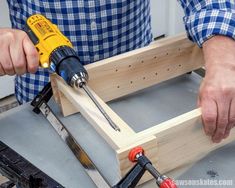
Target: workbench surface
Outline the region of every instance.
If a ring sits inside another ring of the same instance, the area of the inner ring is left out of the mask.
[[[95,186],[86,174],[82,167],[70,150],[57,134],[45,118],[32,112],[32,108],[29,104],[25,104],[7,112],[0,114],[0,140],[24,157],[41,170],[67,188],[95,188]],[[137,132],[194,109],[196,105],[197,94],[201,78],[194,73],[189,75],[184,75],[178,78],[159,84],[155,86],[108,103],[115,112]],[[118,173],[118,165],[114,163],[115,154],[102,138],[96,133],[92,127],[79,113],[65,118],[62,117],[57,105],[51,100],[50,105],[69,130],[89,155],[99,169],[113,186],[119,180]],[[235,143],[232,143],[209,154],[197,163],[188,165],[183,169],[177,169],[170,173],[177,180],[212,180],[218,184],[217,180],[230,180],[229,183],[234,180],[235,168]],[[139,186],[144,188],[151,187],[156,187],[154,180]],[[193,186],[179,186],[182,187],[200,187],[197,185]],[[227,186],[216,186],[219,187],[229,187]],[[213,185],[205,187],[215,187]]]

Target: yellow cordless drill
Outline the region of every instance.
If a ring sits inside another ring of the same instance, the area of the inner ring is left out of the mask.
[[[119,127],[115,124],[95,98],[90,91],[86,85],[88,78],[88,74],[86,70],[80,62],[79,58],[74,49],[69,39],[64,36],[60,31],[56,25],[52,24],[52,22],[42,15],[36,14],[31,16],[27,19],[27,23],[25,27],[25,31],[34,44],[39,53],[40,61],[40,66],[44,68],[49,68],[53,70],[65,80],[67,84],[74,88],[83,88],[87,94],[92,100],[103,115],[107,120],[113,129],[117,131],[120,131]]]

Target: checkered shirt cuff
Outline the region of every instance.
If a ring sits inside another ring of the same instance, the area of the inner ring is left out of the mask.
[[[193,41],[197,43],[199,47],[202,47],[202,44],[206,41],[212,37],[216,35],[220,35],[227,36],[231,38],[235,39],[235,10],[227,11],[229,10],[223,9],[225,10],[216,9],[206,10],[208,9],[203,9],[189,16],[185,16],[184,19],[185,25],[189,38]]]

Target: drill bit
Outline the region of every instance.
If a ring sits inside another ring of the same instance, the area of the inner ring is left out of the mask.
[[[88,75],[85,69],[81,66],[82,70],[75,74],[73,76],[70,81],[69,85],[76,89],[80,88],[84,89],[85,92],[93,102],[102,114],[106,119],[112,128],[116,131],[121,131],[119,127],[116,125],[105,111],[103,108],[94,96],[86,85],[87,84],[88,76]]]
[[[110,125],[115,131],[119,131],[119,132],[121,131],[119,127],[116,125],[105,111],[98,101],[97,100],[90,91],[84,83],[82,86],[82,87],[86,93],[94,103],[106,119],[109,123]]]

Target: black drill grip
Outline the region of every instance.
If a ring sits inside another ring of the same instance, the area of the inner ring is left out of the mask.
[[[26,24],[24,28],[24,30],[27,34],[30,39],[33,43],[34,45],[38,44],[39,40],[38,38],[29,26]]]
[[[87,71],[86,70],[80,62],[79,58],[76,53],[71,47],[67,46],[62,46],[58,48],[51,54],[50,58],[50,62],[52,62],[55,67],[54,68],[57,74],[61,76],[67,83],[67,84],[71,85],[71,81],[74,75],[78,75],[78,76],[83,74],[88,75]]]

